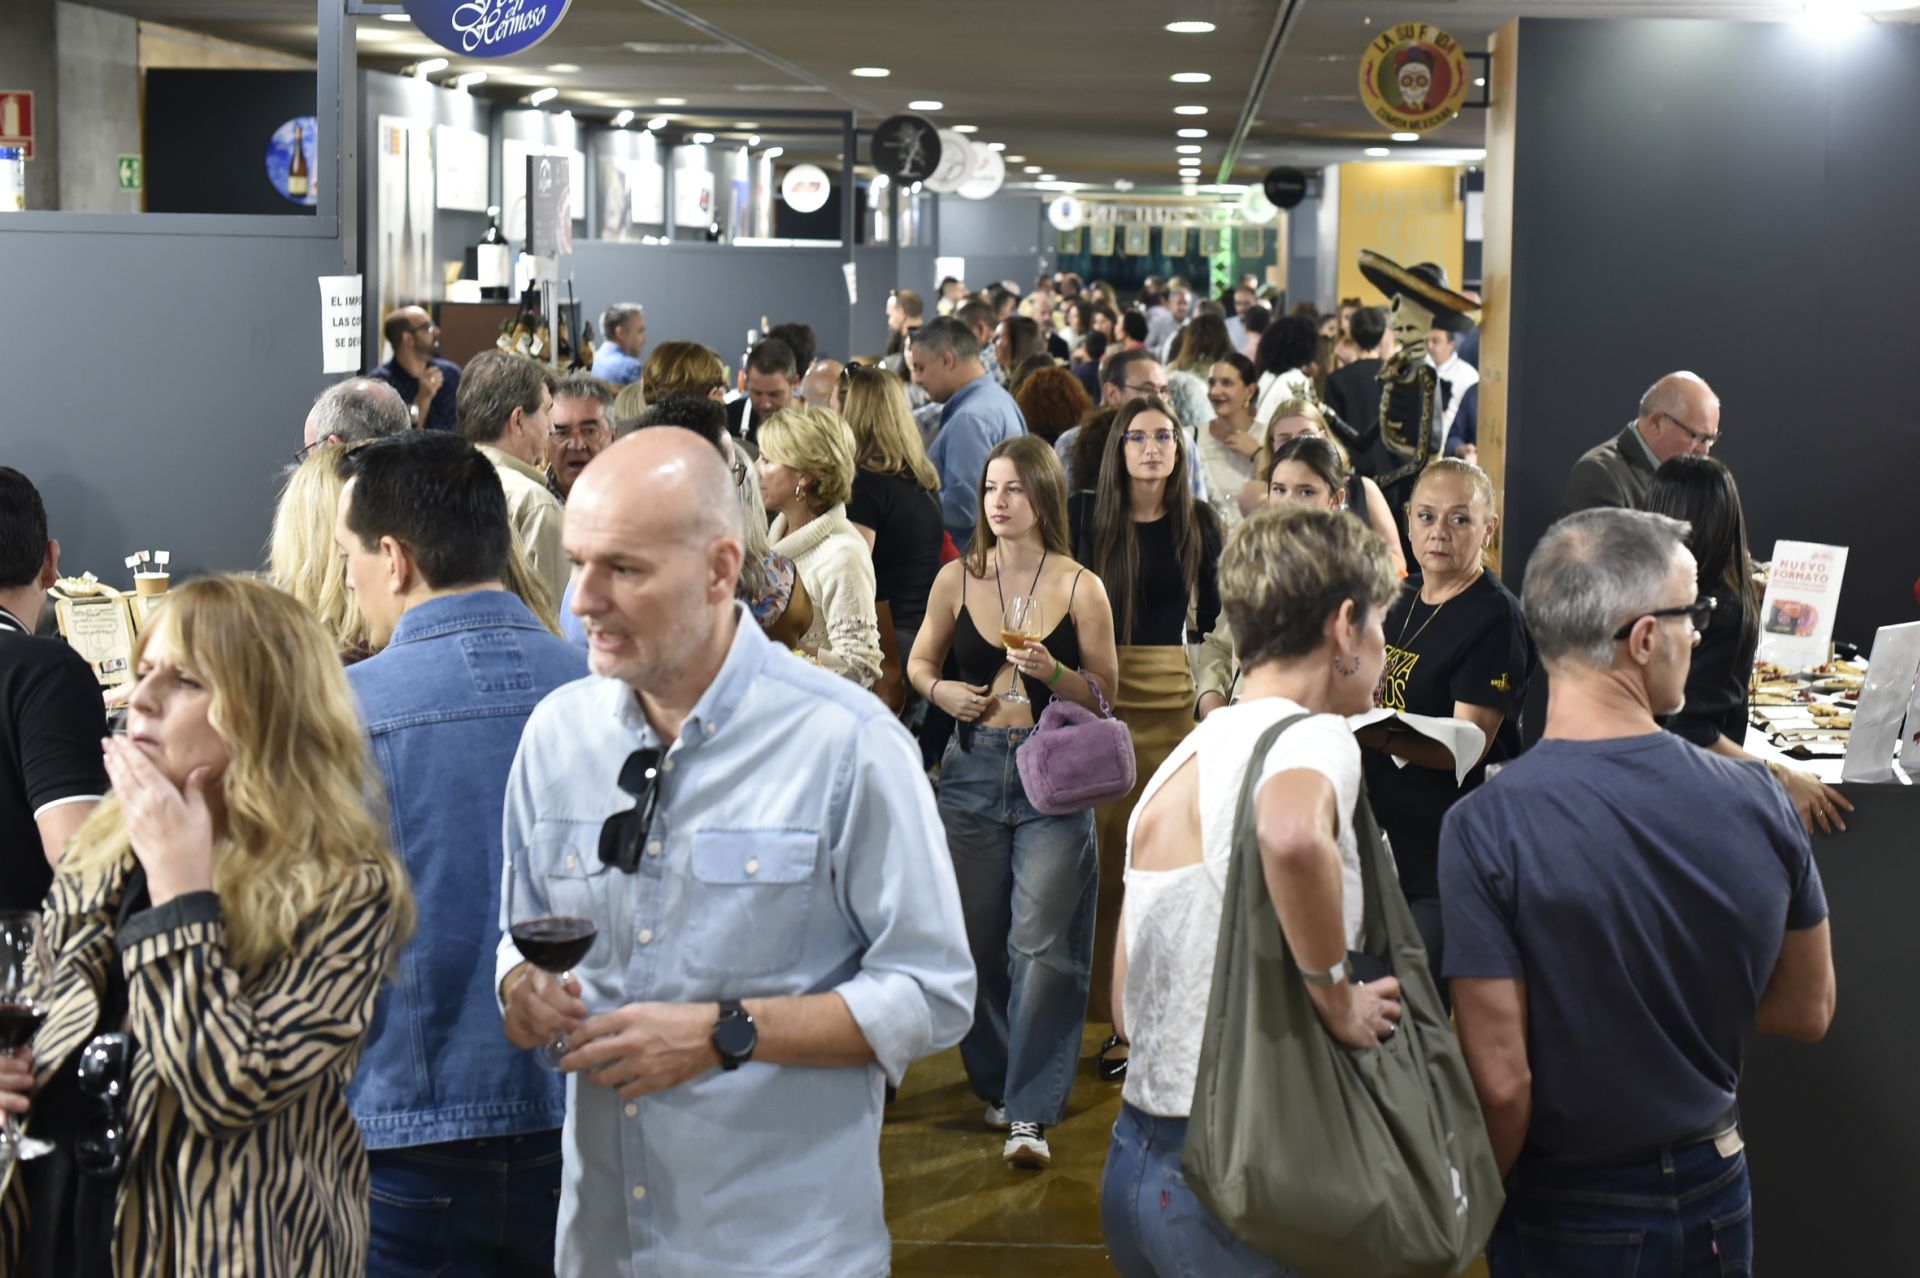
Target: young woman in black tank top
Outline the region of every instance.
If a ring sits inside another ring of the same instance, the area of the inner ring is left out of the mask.
[[[941,568],[907,667],[912,686],[961,725],[940,763],[939,802],[978,975],[975,1019],[961,1050],[973,1090],[987,1105],[987,1124],[1009,1129],[1003,1152],[1010,1164],[1043,1168],[1050,1159],[1044,1128],[1062,1120],[1078,1063],[1092,963],[1097,874],[1091,812],[1054,817],[1039,813],[1026,798],[1014,756],[1049,700],[1060,696],[1092,709],[1117,685],[1118,667],[1111,612],[1102,582],[1074,561],[1069,551],[1064,474],[1052,449],[1038,437],[1020,436],[994,447],[985,464],[973,542],[964,558]],[[1039,600],[1038,639],[1011,650],[1002,641],[1003,603],[1020,594]],[[940,677],[950,652],[963,673],[957,679]]]

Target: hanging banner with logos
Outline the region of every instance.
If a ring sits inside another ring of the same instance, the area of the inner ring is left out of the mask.
[[[1084,252],[1085,228],[1077,226],[1070,229],[1057,230],[1056,250],[1059,254],[1076,255]]]
[[[1168,226],[1163,228],[1161,238],[1163,255],[1170,258],[1184,256],[1187,251],[1188,228],[1181,226]]]
[[[1123,253],[1128,256],[1147,256],[1150,252],[1150,228],[1144,225],[1130,224],[1124,227],[1123,238]]]
[[[931,176],[940,162],[943,150],[936,126],[916,115],[898,115],[885,120],[875,129],[870,142],[870,157],[875,167],[893,180],[908,183],[923,181]]]
[[[1238,255],[1244,258],[1263,257],[1265,249],[1264,226],[1240,226],[1238,236]]]
[[[1227,244],[1228,229],[1220,226],[1207,226],[1200,230],[1200,252],[1207,257],[1214,257],[1224,252]]]
[[[1808,669],[1828,662],[1836,608],[1848,553],[1847,547],[1781,540],[1774,545],[1769,578],[1761,609],[1761,628],[1755,659],[1793,671]]]
[[[322,309],[323,345],[323,374],[358,373],[361,368],[362,339],[361,316],[362,277],[357,275],[318,277]]]
[[[1111,224],[1093,226],[1090,231],[1090,253],[1094,256],[1110,256],[1114,253],[1115,227]]]
[[[405,0],[405,11],[420,31],[442,47],[467,57],[502,58],[520,54],[537,45],[557,27],[567,11],[571,0]]]
[[[1368,46],[1360,61],[1359,82],[1361,101],[1374,119],[1392,131],[1425,132],[1444,125],[1459,113],[1470,81],[1465,54],[1459,43],[1445,31],[1429,23],[1399,23],[1381,32]]]

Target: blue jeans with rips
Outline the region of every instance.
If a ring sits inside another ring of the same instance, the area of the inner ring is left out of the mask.
[[[1052,1125],[1064,1118],[1080,1055],[1091,973],[1097,866],[1091,811],[1050,817],[1031,806],[1021,782],[1014,753],[1032,729],[974,728],[969,752],[950,741],[942,762],[938,803],[954,867],[978,982],[974,1022],[960,1049],[974,1093],[986,1102],[1004,1102],[1008,1119]]]

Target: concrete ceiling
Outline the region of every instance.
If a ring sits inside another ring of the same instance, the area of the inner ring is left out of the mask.
[[[394,72],[430,55],[453,59],[438,81],[473,68],[491,73],[476,93],[509,103],[544,85],[561,90],[547,108],[602,119],[621,109],[675,116],[719,132],[747,124],[795,157],[830,159],[819,142],[777,139],[775,122],[755,114],[775,109],[853,110],[862,129],[922,98],[939,100],[943,110],[922,112],[941,125],[976,125],[975,141],[1005,143],[1011,183],[1029,182],[1027,163],[1060,180],[1104,186],[1123,179],[1142,191],[1178,192],[1175,144],[1198,141],[1206,180],[1213,181],[1257,75],[1276,17],[1287,5],[1296,10],[1233,173],[1239,182],[1282,162],[1310,168],[1362,159],[1364,148],[1388,141],[1357,101],[1358,58],[1381,24],[1417,19],[1441,25],[1472,51],[1484,51],[1489,35],[1512,17],[1785,19],[1848,0],[1243,0],[976,0],[938,7],[929,0],[682,0],[692,25],[654,0],[575,0],[558,30],[528,55],[503,61],[462,60],[433,45],[409,25],[365,16],[358,23],[362,64]],[[312,0],[104,0],[104,7],[220,37],[310,55],[315,41]],[[1392,146],[1393,159],[1467,161],[1484,143],[1484,112],[1469,110],[1419,143]],[[1173,34],[1163,28],[1175,19],[1212,22],[1208,34]],[[1206,72],[1207,84],[1173,83],[1175,72]],[[854,67],[885,67],[886,78],[856,78]],[[1178,128],[1205,128],[1205,139],[1178,138]],[[1205,115],[1175,115],[1178,105],[1205,106]],[[694,117],[672,98],[715,111]],[[1917,9],[1876,19],[1912,22]]]

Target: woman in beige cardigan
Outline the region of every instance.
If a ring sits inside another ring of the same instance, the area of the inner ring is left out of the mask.
[[[827,668],[870,690],[880,675],[883,660],[875,606],[876,584],[868,545],[844,514],[856,467],[852,431],[836,413],[822,407],[796,406],[779,412],[760,426],[759,476],[767,507],[775,516],[769,531],[774,551],[793,560],[814,607],[814,621],[797,646]]]

